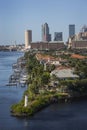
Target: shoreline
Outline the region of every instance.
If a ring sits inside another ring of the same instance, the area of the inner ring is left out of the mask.
[[[46,84],[49,84],[50,79],[50,77],[51,79],[49,70],[47,71],[44,70],[44,66],[38,62],[35,56],[35,54],[27,53],[26,52],[25,57],[26,61],[29,61],[26,63],[27,67],[27,71],[29,71],[28,73],[30,74],[29,81],[31,83],[29,87],[23,96],[22,100],[17,104],[13,104],[11,107],[11,114],[12,116],[21,117],[29,117],[33,115],[39,111],[43,109],[52,104],[56,103],[60,104],[61,103],[69,103],[74,101],[81,100],[84,98],[87,98],[87,91],[86,89],[87,79],[79,80],[71,80],[74,82],[69,81],[63,82],[63,86],[65,83],[65,87],[67,83],[67,91],[64,90],[65,93],[62,92],[64,91],[54,91],[52,88],[52,91],[45,91],[46,89]],[[25,104],[25,100],[24,97],[26,94],[28,98],[27,101],[27,106],[23,105]],[[39,91],[42,86],[44,86],[44,92],[40,93]],[[38,78],[41,82],[42,80],[41,84],[38,84]],[[34,71],[37,69],[39,71]],[[71,87],[69,86],[70,84],[71,86]],[[32,72],[33,70],[33,74]],[[37,75],[38,73],[38,77]],[[83,83],[83,87],[82,85]]]
[[[60,97],[55,97],[53,96],[49,102],[45,102],[47,103],[40,105],[42,106],[36,105],[36,106],[34,109],[33,106],[31,106],[32,108],[27,107],[25,108],[22,106],[25,110],[25,112],[20,112],[22,113],[18,112],[20,113],[16,112],[15,113],[12,109],[11,111],[11,116],[23,118],[24,117],[31,117],[35,114],[47,107],[53,104],[57,104],[55,103],[59,104],[64,103],[71,103],[77,101],[86,100],[87,98],[87,94],[83,95],[78,95],[80,96],[67,97],[69,96],[63,97],[63,96],[59,98]],[[30,113],[27,111],[30,109],[32,109],[32,112]]]
[[[11,108],[11,112],[13,116],[20,117],[29,117],[33,115],[44,108],[50,105],[50,104],[57,103],[68,103],[79,100],[86,99],[87,97],[87,81],[86,77],[82,79],[77,79],[73,80],[69,79],[66,79],[66,81],[61,79],[60,84],[57,84],[58,86],[57,85],[54,91],[54,85],[49,85],[49,81],[51,84],[51,77],[53,81],[54,82],[59,79],[56,79],[50,76],[50,72],[55,69],[56,68],[50,68],[53,67],[49,65],[50,71],[49,70],[44,70],[44,65],[40,63],[37,59],[35,54],[29,53],[28,52],[25,54],[26,64],[26,68],[28,72],[29,76],[28,83],[30,83],[30,84],[24,96],[27,95],[26,104],[27,104],[25,107],[25,100],[23,96],[22,100],[17,104],[13,104]],[[57,91],[57,86],[58,88],[61,91]],[[42,91],[43,90],[44,91],[40,92],[40,87]],[[51,92],[50,89],[47,88],[51,88]],[[65,88],[65,89],[62,88],[66,87]],[[40,80],[40,84],[39,82]]]

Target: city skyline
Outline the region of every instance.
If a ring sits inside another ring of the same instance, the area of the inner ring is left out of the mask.
[[[78,33],[83,25],[86,24],[87,19],[85,15],[86,10],[87,12],[87,6],[86,8],[87,1],[85,0],[72,0],[74,1],[66,0],[68,1],[60,0],[43,0],[45,1],[37,0],[38,1],[32,0],[0,0],[0,45],[9,44],[13,44],[16,40],[16,43],[21,44],[19,43],[24,43],[24,34],[25,30],[32,30],[32,33],[33,41],[41,41],[41,25],[46,22],[47,22],[50,28],[50,34],[52,34],[52,39],[54,35],[54,32],[63,32],[63,39],[65,42],[68,38],[69,34],[68,28],[69,24],[75,24],[76,32],[77,33]]]

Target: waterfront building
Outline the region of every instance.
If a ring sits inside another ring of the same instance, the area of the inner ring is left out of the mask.
[[[31,44],[32,40],[32,30],[28,30],[26,31],[25,32],[25,46],[26,50]]]
[[[47,23],[46,22],[43,26],[42,24],[42,41],[49,41],[47,42],[51,41],[51,34],[49,34],[49,27]]]
[[[54,41],[63,41],[63,33],[61,32],[54,32]]]
[[[75,35],[75,24],[70,24],[69,27],[69,37],[71,37]]]

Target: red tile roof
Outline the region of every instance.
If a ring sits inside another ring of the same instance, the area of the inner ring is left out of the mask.
[[[72,58],[83,59],[87,58],[86,56],[84,56],[76,54],[72,54],[71,57]]]

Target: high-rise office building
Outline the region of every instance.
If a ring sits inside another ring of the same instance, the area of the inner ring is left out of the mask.
[[[43,26],[42,24],[42,41],[49,41],[47,42],[51,41],[51,34],[49,34],[49,27],[47,23],[46,22]]]
[[[71,37],[75,35],[75,26],[76,25],[72,24],[70,25],[69,26],[69,37]]]
[[[25,32],[25,48],[27,48],[31,45],[32,39],[32,30],[28,30],[26,31]]]
[[[63,33],[61,32],[54,32],[54,41],[63,41]]]

